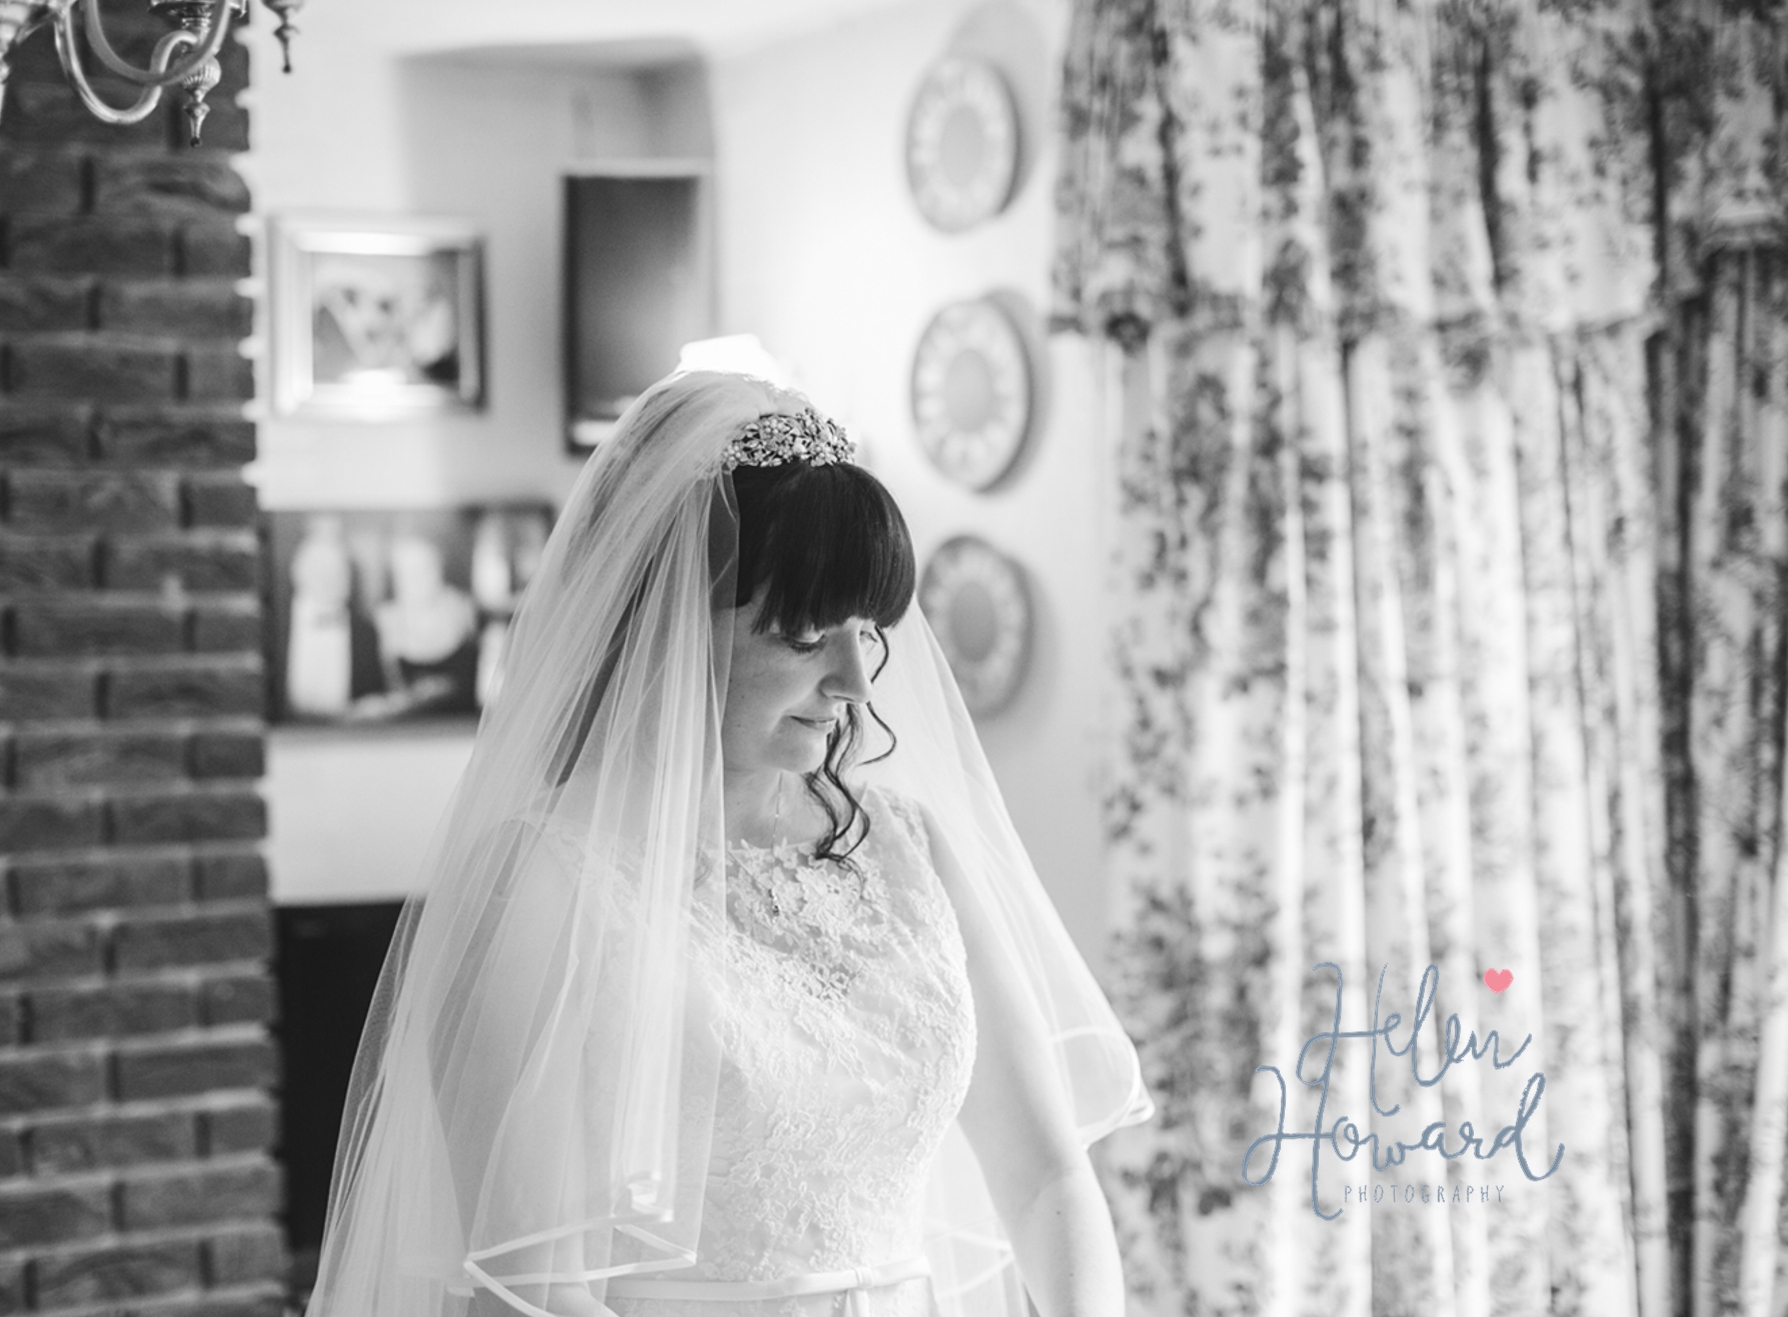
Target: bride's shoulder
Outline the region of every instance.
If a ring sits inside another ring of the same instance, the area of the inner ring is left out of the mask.
[[[887,827],[921,855],[930,858],[929,833],[924,808],[916,799],[881,785],[872,785],[861,790],[860,799],[870,819],[872,835],[876,827]]]
[[[930,809],[918,798],[879,786],[867,793],[864,802],[872,824],[866,849],[878,861],[894,905],[922,941],[944,946],[960,946],[956,909],[958,894],[950,877],[952,870]]]
[[[574,867],[578,850],[577,839],[570,829],[548,815],[537,812],[511,815],[492,824],[477,835],[467,852],[470,865],[494,884],[499,895],[522,874],[542,868]]]

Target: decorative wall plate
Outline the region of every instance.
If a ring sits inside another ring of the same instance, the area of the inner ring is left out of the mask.
[[[1028,670],[1033,634],[1033,613],[1030,593],[1022,567],[979,537],[965,535],[949,539],[935,552],[924,571],[919,590],[919,604],[933,630],[957,680],[968,710],[976,716],[991,715],[1006,707],[1016,695]]]
[[[908,124],[906,149],[909,185],[919,210],[933,226],[947,232],[963,231],[998,214],[1010,201],[1018,167],[1018,118],[1011,92],[999,71],[985,60],[954,56],[942,59],[929,70],[917,94]]]
[[[1032,410],[1032,372],[1024,337],[1008,313],[993,300],[985,299],[948,305],[934,317],[921,336],[913,366],[912,401],[919,442],[926,455],[946,477],[972,490],[986,490],[1007,474],[1021,455],[1030,429]]]

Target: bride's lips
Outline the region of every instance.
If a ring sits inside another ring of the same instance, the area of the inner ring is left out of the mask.
[[[837,721],[835,717],[819,719],[791,715],[793,720],[816,730],[828,732],[835,726]]]

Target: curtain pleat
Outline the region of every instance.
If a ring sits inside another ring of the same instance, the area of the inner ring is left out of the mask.
[[[1107,340],[1122,357],[1111,674],[1117,699],[1105,824],[1115,920],[1110,973],[1161,1108],[1154,1125],[1114,1135],[1104,1164],[1138,1313],[1788,1314],[1788,897],[1783,896],[1783,742],[1788,703],[1788,270],[1784,270],[1784,20],[1775,9],[1683,3],[1408,0],[1077,0],[1064,73],[1055,323]],[[1470,1121],[1486,1144],[1516,1113],[1536,1071],[1546,1088],[1521,1141],[1529,1164],[1418,1152],[1396,1167],[1326,1155],[1314,1205],[1308,1142],[1254,1148],[1260,1135],[1346,1118],[1381,1144]],[[1417,1081],[1409,1062],[1343,1039],[1321,1091],[1324,1046],[1298,1065],[1304,1041],[1333,1027],[1367,1028],[1378,996],[1405,1020],[1426,965],[1437,975]],[[1453,1013],[1518,1061],[1442,1063],[1439,1023]],[[1392,1185],[1445,1203],[1362,1204],[1358,1192]],[[1489,968],[1515,970],[1510,991],[1485,987]]]

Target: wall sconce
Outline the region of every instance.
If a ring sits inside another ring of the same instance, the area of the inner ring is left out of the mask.
[[[51,27],[62,68],[88,110],[103,122],[120,125],[138,123],[155,110],[164,89],[178,84],[192,146],[199,146],[201,127],[210,109],[204,99],[221,78],[217,57],[233,20],[246,13],[248,0],[147,0],[149,10],[176,25],[157,42],[147,68],[137,68],[117,53],[105,34],[97,0],[0,0],[0,112],[3,108],[10,49],[42,27]],[[87,79],[76,28],[80,27],[93,54],[113,73],[144,88],[134,103],[121,109],[102,100]],[[262,0],[280,18],[276,34],[282,44],[285,71],[290,72],[289,40],[298,31],[289,20],[304,0]]]

